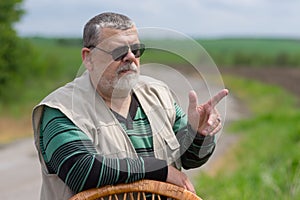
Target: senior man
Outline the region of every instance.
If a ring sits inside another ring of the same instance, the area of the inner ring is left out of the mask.
[[[229,93],[225,88],[206,103],[198,105],[197,95],[193,90],[189,94],[188,116],[175,101],[167,85],[153,78],[140,75],[140,59],[146,47],[140,42],[136,26],[131,19],[126,16],[116,13],[102,13],[90,19],[84,27],[82,57],[86,71],[79,77],[48,95],[44,100],[33,109],[33,124],[36,147],[38,151],[42,170],[42,181],[41,200],[66,199],[79,192],[91,188],[120,183],[128,183],[142,179],[150,179],[169,182],[195,192],[192,184],[185,174],[180,171],[182,167],[186,169],[199,167],[205,163],[213,153],[215,146],[214,136],[222,127],[219,114],[215,108],[216,104]]]

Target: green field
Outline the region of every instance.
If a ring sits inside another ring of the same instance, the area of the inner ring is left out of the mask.
[[[195,42],[198,42],[211,57],[219,67],[235,67],[240,66],[265,67],[271,66],[292,67],[300,67],[300,40],[278,39],[248,39],[207,39],[206,40],[196,39]],[[64,64],[64,67],[72,69],[80,64],[80,57],[81,39],[55,39],[35,38],[31,38],[31,40],[39,49],[43,48],[43,53],[51,54],[56,53],[62,53],[65,57],[61,59],[61,64]],[[155,62],[173,65],[182,64],[186,64],[186,59],[171,51],[171,52],[162,51],[158,49],[147,49],[142,58],[142,63]],[[153,41],[144,39],[142,42],[153,45],[158,43],[162,46],[166,46],[171,44],[176,49],[186,52],[185,55],[192,56],[197,56],[189,46],[185,45],[185,41],[167,40],[157,40]]]
[[[198,39],[197,41],[209,54],[219,67],[248,66],[257,67],[280,66],[291,67],[300,66],[300,40],[274,39],[212,39],[202,40]],[[155,53],[149,52],[152,54],[146,55],[145,61],[150,61],[154,58],[160,61],[169,62],[173,62],[172,64],[180,62],[183,60],[171,54],[164,53],[164,55],[159,55],[160,52]],[[184,41],[180,43],[173,40],[174,43],[179,43],[177,48],[183,48],[188,52],[190,47],[184,46]],[[168,59],[168,61],[164,60],[164,57]],[[166,41],[161,41],[162,43]],[[192,54],[193,52],[189,52]]]
[[[241,66],[254,67],[264,67],[273,66],[288,67],[286,66],[296,67],[300,67],[300,40],[270,39],[208,39],[206,40],[194,40],[204,47],[203,52],[207,51],[212,59],[219,68],[228,67],[237,67]],[[81,65],[81,39],[72,38],[74,39],[58,38],[54,39],[48,38],[28,38],[35,48],[37,53],[33,61],[40,63],[38,68],[34,70],[38,72],[35,81],[29,80],[25,80],[28,85],[28,90],[19,90],[17,95],[22,97],[14,100],[9,99],[9,103],[19,104],[24,105],[40,99],[50,91],[59,86],[73,79],[76,75]],[[147,49],[140,61],[143,63],[157,63],[175,66],[184,66],[188,68],[189,64],[189,60],[173,52],[169,52],[156,49]],[[165,40],[157,40],[155,41],[145,40],[142,42],[153,44],[153,43],[166,44],[172,44],[176,49],[180,49],[188,57],[197,59],[198,55],[183,41]],[[3,102],[0,101],[0,109],[8,105],[3,106]],[[45,88],[42,90],[38,89],[41,87]],[[21,89],[24,85],[20,85]]]
[[[266,67],[271,66],[300,66],[300,40],[274,39],[222,39],[218,40],[199,40],[197,41],[205,47],[205,48],[214,59],[218,65],[231,66],[237,66],[241,65],[246,66]]]
[[[300,40],[270,39],[208,39],[206,40],[195,40],[204,48],[202,52],[208,52],[209,55],[219,68],[244,66],[251,67],[267,67],[271,66],[290,67],[300,67]],[[47,93],[60,85],[73,79],[76,75],[82,63],[80,54],[82,43],[80,39],[66,39],[28,38],[37,49],[38,53],[35,59],[39,59],[42,64],[38,70],[42,71],[42,77],[31,85],[33,92],[38,92],[37,97],[33,94],[25,95],[30,102],[32,98],[39,99]],[[158,63],[173,66],[184,66],[188,68],[190,64],[187,59],[173,52],[169,52],[156,49],[147,49],[141,59],[141,63]],[[149,44],[157,43],[161,44],[172,45],[177,49],[180,49],[187,57],[197,59],[198,55],[187,45],[185,45],[185,41],[163,40],[150,41],[145,39],[144,43]],[[45,89],[42,92],[34,87],[41,87],[41,83]]]

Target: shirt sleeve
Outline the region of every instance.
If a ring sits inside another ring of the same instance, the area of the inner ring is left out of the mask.
[[[183,112],[181,107],[175,102],[176,118],[173,129],[180,144],[181,160],[183,168],[187,169],[199,167],[206,163],[212,154],[215,148],[215,136],[203,136],[192,130],[191,126],[188,123],[186,114]]]
[[[154,180],[165,181],[167,177],[167,166],[166,161],[153,158],[145,158],[139,157],[135,159],[129,158],[122,159],[114,158],[108,158],[97,153],[96,149],[92,142],[84,132],[83,132],[62,113],[58,110],[50,107],[45,107],[41,124],[40,143],[42,154],[50,174],[56,174],[69,186],[71,190],[77,193],[86,189],[121,183],[128,183],[145,178]]]

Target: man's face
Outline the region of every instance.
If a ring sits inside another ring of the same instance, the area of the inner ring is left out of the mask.
[[[138,80],[139,75],[139,71],[140,61],[138,57],[137,59],[130,48],[127,52],[124,52],[128,46],[141,43],[139,42],[137,31],[135,27],[124,31],[115,29],[107,28],[102,29],[102,34],[98,37],[100,37],[102,42],[95,47],[91,52],[90,62],[91,66],[89,69],[91,77],[93,84],[97,87],[97,91],[101,96],[113,98],[114,97],[119,98],[127,96],[131,90]],[[118,47],[120,51],[116,50]],[[119,48],[124,46],[125,48]]]

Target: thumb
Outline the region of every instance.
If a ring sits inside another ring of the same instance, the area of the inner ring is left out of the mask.
[[[189,92],[189,103],[188,110],[191,111],[196,109],[198,105],[198,98],[196,92],[192,90],[192,91]]]

